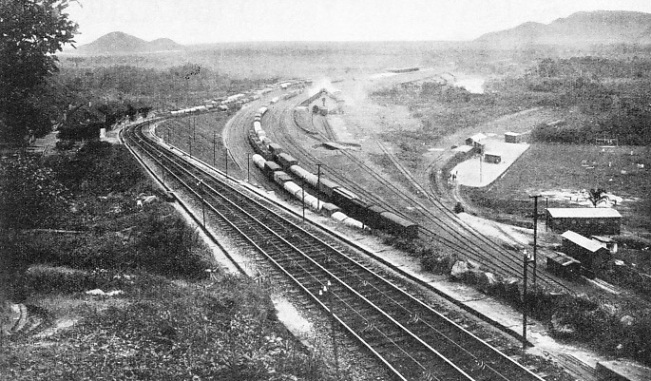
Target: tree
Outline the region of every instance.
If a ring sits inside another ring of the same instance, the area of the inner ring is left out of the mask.
[[[48,86],[47,78],[59,71],[56,65],[57,59],[53,54],[61,50],[64,44],[74,43],[73,37],[77,29],[77,24],[69,20],[67,14],[63,13],[69,4],[69,0],[0,0],[0,76],[0,138],[4,141],[19,142],[30,130],[39,136],[49,131],[53,120],[58,112],[52,108],[52,99],[43,94],[52,94],[53,89]]]

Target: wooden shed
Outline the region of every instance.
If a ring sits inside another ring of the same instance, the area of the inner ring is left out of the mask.
[[[590,239],[572,231],[567,231],[562,234],[562,250],[564,253],[581,262],[581,265],[583,269],[587,270],[588,274],[587,275],[593,276],[596,271],[601,268],[610,260],[611,256],[610,251],[598,242]]]
[[[480,148],[480,145],[483,146],[482,140],[486,139],[487,137],[488,136],[482,133],[478,133],[470,137],[465,140],[466,145],[469,145],[474,147],[475,148]]]
[[[489,163],[498,164],[501,162],[501,155],[497,153],[492,153],[486,152],[484,155],[484,161]]]
[[[609,208],[548,208],[546,211],[546,224],[547,228],[557,233],[561,233],[565,231],[570,230],[577,232],[586,236],[597,235],[615,235],[620,234],[621,216],[615,209]]]
[[[505,135],[505,142],[508,143],[521,143],[522,139],[522,134],[513,132],[507,132],[503,135]]]

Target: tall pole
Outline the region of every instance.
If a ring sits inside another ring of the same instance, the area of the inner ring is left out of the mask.
[[[482,157],[484,156],[480,153],[479,157],[480,171],[479,175],[481,176],[479,176],[480,182],[480,186],[482,182],[482,160],[483,162]]]
[[[190,158],[191,156],[192,158],[192,145],[191,136],[192,135],[188,134],[189,151]]]
[[[526,330],[527,324],[527,274],[528,256],[526,250],[524,250],[523,255],[523,336],[523,341],[522,343],[523,347],[523,351],[526,350],[526,346],[527,338],[526,340],[527,328]]]
[[[250,183],[250,153],[247,153],[247,182]]]
[[[228,148],[226,148],[225,153],[225,171],[227,177],[228,175]]]
[[[305,222],[305,190],[304,192],[305,184],[305,179],[303,179],[302,182],[302,219],[303,225]]]
[[[213,167],[217,166],[216,165],[216,131],[214,131],[213,136]]]
[[[201,179],[198,184],[197,184],[199,188],[199,192],[201,197],[202,213],[202,224],[205,231],[206,224],[205,226],[205,202],[202,188],[203,182]]]
[[[319,296],[325,296],[325,301],[326,305],[329,310],[330,314],[332,338],[333,344],[333,351],[336,373],[338,377],[339,374],[339,370],[338,351],[336,339],[336,328],[335,324],[336,322],[334,312],[334,305],[332,297],[332,292],[331,290],[332,286],[330,281],[328,281],[327,286],[323,286],[323,290],[319,290]],[[330,287],[330,290],[327,288]]]
[[[538,199],[541,195],[534,195],[529,197],[534,199],[534,211],[533,220],[534,226],[533,228],[534,232],[533,255],[533,284],[535,289],[536,285],[537,273],[536,274],[537,264],[537,223],[538,215],[537,211]]]
[[[317,172],[317,191],[316,195],[317,199],[317,211],[320,203],[319,199],[320,185],[321,167],[322,164],[318,163],[320,164],[317,164],[318,171]]]

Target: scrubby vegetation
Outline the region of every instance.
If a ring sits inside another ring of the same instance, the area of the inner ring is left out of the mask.
[[[253,281],[220,273],[194,234],[176,215],[171,206],[151,197],[158,194],[125,149],[101,143],[90,143],[77,152],[66,152],[44,159],[19,155],[3,159],[1,182],[2,208],[13,212],[4,220],[0,234],[2,250],[0,280],[11,289],[2,288],[2,313],[8,313],[7,300],[25,303],[30,318],[40,317],[44,322],[34,331],[27,327],[0,343],[0,379],[25,380],[39,379],[58,380],[81,379],[106,380],[119,379],[158,380],[162,379],[295,380],[335,379],[319,355],[304,348],[278,321],[268,293]],[[30,215],[33,202],[38,202],[37,217],[20,215],[23,207]],[[150,201],[138,207],[136,200],[146,197]],[[35,173],[32,177],[12,178],[22,173]],[[100,295],[89,295],[87,291],[97,289]],[[101,295],[112,291],[117,293],[113,296]]]
[[[553,126],[542,124],[536,127],[532,135],[535,141],[579,144],[594,143],[598,137],[612,139],[623,145],[649,145],[651,138],[647,132],[647,127],[651,119],[651,110],[648,105],[651,98],[647,91],[651,81],[647,69],[651,64],[651,59],[634,57],[630,59],[612,59],[597,57],[575,57],[564,59],[543,59],[521,81],[530,91],[551,96],[545,105],[578,111],[580,115],[569,118],[563,125]]]
[[[458,271],[452,276],[453,268],[466,260],[457,255],[447,254],[439,248],[423,242],[406,240],[399,237],[385,235],[385,242],[420,259],[422,269],[437,274],[451,275],[451,279],[477,287],[480,291],[497,298],[521,310],[525,307],[529,314],[548,325],[550,332],[558,339],[580,343],[587,343],[593,348],[609,355],[631,358],[651,366],[651,348],[649,344],[651,328],[651,309],[642,308],[635,302],[629,302],[624,298],[616,305],[595,297],[590,297],[584,294],[561,293],[529,285],[526,302],[522,299],[522,284],[514,279],[501,279],[492,275],[488,277],[482,267],[466,262],[464,271]],[[492,276],[495,281],[489,281]],[[651,289],[646,289],[647,294]]]

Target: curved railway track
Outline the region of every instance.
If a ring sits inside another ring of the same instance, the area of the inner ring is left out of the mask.
[[[281,271],[320,306],[331,313],[340,326],[378,358],[401,380],[423,379],[436,380],[543,380],[427,305],[371,271],[336,247],[328,243],[259,202],[248,197],[225,181],[197,167],[153,142],[138,127],[125,130],[126,140],[138,151],[160,166],[190,193],[195,195],[210,213],[210,223],[229,233],[243,244],[253,248]],[[319,294],[327,284],[330,297],[326,301]]]
[[[363,170],[371,176],[395,197],[405,203],[416,206],[415,212],[421,220],[421,231],[427,237],[445,246],[453,252],[480,264],[494,273],[506,277],[522,278],[522,258],[519,257],[519,253],[504,249],[497,243],[479,233],[459,219],[430,193],[430,191],[420,186],[414,187],[420,190],[423,198],[418,199],[406,193],[366,164],[354,154],[345,150],[340,150],[341,154],[346,156],[349,161]],[[273,110],[268,124],[262,126],[265,130],[272,133],[275,140],[290,151],[306,169],[313,171],[319,160],[292,137],[293,131],[290,127],[296,124],[291,108]],[[404,210],[387,202],[329,166],[321,165],[321,172],[373,203],[378,204],[399,215],[404,215]],[[568,282],[538,270],[537,274],[540,284],[552,289],[572,292]],[[393,162],[408,181],[417,183],[411,174],[394,158]],[[308,136],[318,142],[331,140],[322,133]],[[529,276],[532,277],[532,266],[528,266]],[[386,152],[385,148],[378,142],[382,150]],[[295,130],[301,129],[297,125]]]

